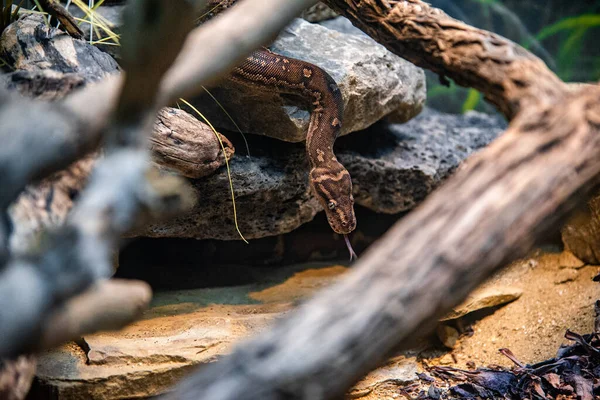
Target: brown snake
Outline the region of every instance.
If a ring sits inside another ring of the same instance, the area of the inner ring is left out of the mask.
[[[330,75],[320,68],[307,62],[282,56],[265,49],[255,51],[238,66],[233,69],[229,79],[238,83],[266,91],[296,95],[310,103],[311,112],[306,141],[307,156],[310,164],[309,181],[313,192],[326,213],[327,219],[334,232],[344,235],[351,257],[356,257],[347,236],[356,228],[351,178],[349,173],[337,159],[333,151],[335,141],[341,131],[344,107],[341,93],[336,83]],[[212,0],[209,5],[211,11],[202,19],[207,19],[233,4],[237,0]]]

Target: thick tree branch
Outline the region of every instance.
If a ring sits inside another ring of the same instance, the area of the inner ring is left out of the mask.
[[[523,108],[534,106],[541,102],[555,101],[561,98],[566,90],[565,85],[539,58],[509,40],[493,33],[472,27],[448,16],[440,10],[432,7],[420,0],[325,0],[333,9],[350,19],[352,23],[392,51],[416,65],[450,78],[460,85],[477,89],[510,120]]]
[[[468,160],[463,167],[419,207],[401,221],[363,255],[348,275],[276,323],[273,329],[242,345],[219,362],[205,367],[165,398],[226,400],[232,399],[326,399],[341,398],[350,385],[374,367],[412,335],[432,328],[437,318],[464,299],[466,295],[494,271],[532,248],[548,229],[555,228],[574,206],[580,203],[589,190],[600,183],[600,164],[596,161],[600,146],[600,87],[589,86],[576,89],[567,87],[537,59],[518,46],[493,34],[469,27],[448,17],[418,0],[330,0],[332,5],[400,56],[480,90],[512,120],[508,131],[488,147]]]

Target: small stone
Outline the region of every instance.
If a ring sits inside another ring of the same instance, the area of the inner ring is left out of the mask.
[[[574,281],[576,280],[579,274],[578,270],[572,268],[569,268],[565,269],[559,269],[556,273],[555,280],[554,278],[554,283],[558,285]]]
[[[492,286],[494,287],[485,288],[478,290],[468,296],[466,300],[460,305],[456,307],[441,320],[442,321],[450,320],[460,318],[470,313],[484,309],[490,308],[509,303],[519,298],[522,294],[522,290],[517,288],[512,287]]]
[[[438,324],[436,331],[437,336],[444,346],[450,349],[454,349],[455,348],[460,335],[457,329],[448,325],[444,324]]]

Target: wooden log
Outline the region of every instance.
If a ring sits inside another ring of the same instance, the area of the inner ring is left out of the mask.
[[[487,148],[470,158],[462,168],[420,206],[396,225],[359,260],[351,272],[335,285],[323,291],[278,322],[271,330],[244,344],[217,363],[205,367],[165,398],[174,399],[340,399],[351,385],[415,333],[431,330],[437,318],[464,299],[468,293],[492,273],[532,248],[552,228],[557,228],[563,219],[600,181],[600,163],[596,160],[600,146],[600,88],[588,86],[573,90],[568,88],[534,56],[515,44],[496,35],[467,26],[417,0],[330,0],[329,4],[400,56],[454,79],[458,83],[477,88],[512,121],[508,130]]]
[[[220,134],[225,148],[225,155],[212,129],[183,110],[171,108],[164,108],[159,112],[150,137],[151,148],[154,161],[161,169],[169,170],[189,178],[198,178],[210,175],[225,164],[225,156],[230,159],[234,153],[234,147],[226,137]],[[37,236],[45,230],[61,226],[65,221],[76,200],[83,189],[96,162],[98,155],[94,154],[77,161],[64,170],[56,173],[38,183],[30,185],[20,195],[10,211],[13,229],[10,244],[10,250],[22,253],[27,251],[36,240]]]

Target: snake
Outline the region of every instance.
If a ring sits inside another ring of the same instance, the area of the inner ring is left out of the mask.
[[[306,138],[306,153],[310,165],[309,184],[312,192],[325,211],[328,223],[335,233],[343,235],[351,260],[357,257],[347,236],[356,228],[357,223],[354,208],[351,177],[348,171],[338,160],[333,150],[334,144],[342,129],[344,106],[341,92],[335,80],[323,69],[311,63],[282,55],[263,48],[253,52],[240,64],[233,68],[228,79],[237,83],[264,91],[297,96],[308,103],[310,110],[310,116]],[[237,0],[212,0],[209,4],[210,11],[201,18],[207,20],[233,4]]]

